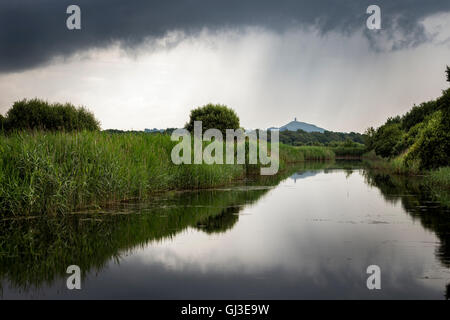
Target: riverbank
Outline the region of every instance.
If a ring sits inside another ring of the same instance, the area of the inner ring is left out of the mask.
[[[415,166],[406,166],[402,155],[393,159],[387,160],[377,156],[372,152],[364,155],[363,160],[368,167],[374,169],[382,171],[388,174],[395,175],[423,176],[424,184],[426,186],[436,199],[444,204],[450,205],[450,167],[442,167],[435,170],[420,170]]]
[[[116,135],[103,132],[85,132],[68,133],[59,132],[53,133],[43,132],[27,133],[23,132],[0,137],[0,216],[18,216],[50,214],[63,214],[90,207],[98,208],[108,204],[133,199],[145,199],[153,193],[171,190],[196,189],[207,188],[228,184],[233,181],[244,178],[255,166],[206,164],[194,165],[174,165],[171,160],[171,150],[176,144],[168,135],[135,133],[131,133]],[[310,160],[327,160],[334,159],[334,153],[329,149],[321,147],[293,147],[280,144],[280,171],[288,164]]]

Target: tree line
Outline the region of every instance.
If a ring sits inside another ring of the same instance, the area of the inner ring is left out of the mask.
[[[406,167],[414,167],[420,169],[432,169],[450,165],[450,89],[445,89],[441,96],[436,99],[415,106],[408,112],[402,116],[390,117],[383,125],[376,129],[371,127],[366,130],[366,145],[368,150],[372,150],[379,156],[390,159],[399,158]],[[446,72],[447,81],[450,81],[450,69],[447,65]]]
[[[326,131],[322,133],[318,132],[307,132],[300,129],[296,131],[287,131],[289,130],[279,132],[279,138],[281,143],[297,146],[302,146],[306,145],[311,146],[328,146],[335,147],[340,145],[345,144],[350,147],[353,146],[363,144],[365,140],[362,134],[353,132],[349,133]]]

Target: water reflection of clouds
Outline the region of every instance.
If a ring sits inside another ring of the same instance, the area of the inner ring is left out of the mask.
[[[436,243],[436,237],[417,224],[413,224],[400,205],[388,205],[375,189],[368,188],[360,174],[346,177],[344,171],[331,174],[316,173],[321,179],[302,180],[301,185],[294,180],[286,180],[282,185],[296,184],[296,188],[276,188],[265,201],[243,209],[242,213],[249,215],[240,219],[233,229],[224,234],[211,236],[194,230],[178,235],[173,239],[143,249],[135,258],[140,264],[165,267],[167,272],[200,273],[205,279],[220,275],[224,277],[253,277],[257,275],[266,280],[275,273],[280,285],[286,286],[290,282],[307,287],[306,291],[296,293],[305,296],[314,292],[313,285],[331,292],[339,286],[344,291],[335,297],[358,294],[369,297],[365,287],[366,267],[371,264],[379,264],[383,273],[384,297],[391,295],[420,296],[429,290],[438,292],[442,287],[442,281],[423,281],[423,277],[437,264],[432,250],[423,250],[425,243]],[[372,224],[382,217],[384,224]],[[438,268],[436,272],[442,276],[442,271]],[[342,220],[355,223],[343,224]],[[419,293],[418,287],[425,291]]]

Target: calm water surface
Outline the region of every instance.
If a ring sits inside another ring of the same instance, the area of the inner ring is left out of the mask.
[[[73,298],[228,299],[324,299],[358,299],[407,298],[444,299],[448,296],[450,277],[450,209],[431,198],[419,179],[393,177],[374,171],[367,171],[359,163],[304,165],[280,177],[245,181],[231,187],[203,191],[164,194],[147,203],[125,204],[101,214],[76,214],[64,219],[3,220],[0,225],[0,271],[1,297],[5,299],[18,298]],[[66,267],[72,264],[78,264],[83,271],[82,289],[69,291],[66,287]],[[381,290],[368,290],[366,286],[366,267],[374,264],[381,268]]]

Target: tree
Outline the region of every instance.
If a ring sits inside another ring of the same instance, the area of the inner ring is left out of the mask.
[[[420,169],[433,169],[444,166],[450,165],[450,160],[449,156],[450,152],[450,133],[448,129],[449,124],[449,120],[443,116],[443,111],[437,111],[421,130],[417,139],[411,148],[407,156],[407,160],[420,159]]]
[[[396,153],[395,147],[397,143],[401,138],[402,132],[400,123],[396,123],[393,121],[388,119],[388,122],[376,130],[374,137],[374,142],[373,144],[376,154],[386,158],[398,155]]]
[[[450,82],[450,67],[448,66],[447,65],[446,71],[447,77],[447,81]]]
[[[228,106],[217,104],[218,105],[210,104],[206,104],[208,105],[191,110],[189,122],[184,126],[188,131],[192,132],[194,128],[194,121],[202,121],[202,126],[203,132],[209,129],[213,129],[214,128],[220,130],[224,134],[226,133],[226,129],[237,129],[240,127],[240,123],[239,118],[233,109],[226,107]]]
[[[1,133],[4,129],[5,123],[5,117],[4,119],[3,115],[0,114],[0,131]]]
[[[364,134],[364,142],[368,150],[372,150],[374,147],[374,138],[376,131],[373,127],[368,127],[370,128],[367,128]]]
[[[78,108],[69,103],[63,104],[58,103],[50,104],[45,101],[37,99],[23,100],[15,102],[12,107],[7,113],[7,130],[47,130],[51,131],[62,130],[66,131],[81,130],[99,130],[100,126],[93,114],[82,107]]]

